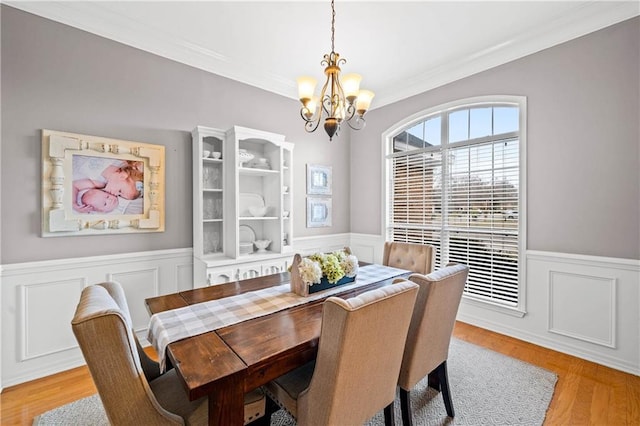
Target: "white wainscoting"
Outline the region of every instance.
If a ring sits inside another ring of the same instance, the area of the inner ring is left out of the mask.
[[[372,263],[382,263],[385,239],[382,236],[376,235],[352,233],[351,238],[350,246],[354,254],[362,261]]]
[[[70,325],[82,288],[92,284],[113,280],[121,283],[125,291],[135,330],[144,345],[149,316],[144,304],[146,298],[193,288],[193,269],[192,248],[137,253],[1,265],[0,270],[1,332],[0,389],[63,371],[84,364]],[[349,245],[351,234],[336,234],[293,239],[294,252],[308,254],[318,251],[333,251]]]
[[[1,379],[2,388],[55,373],[84,364],[70,325],[82,289],[91,284],[112,280],[120,282],[124,287],[136,332],[144,339],[149,319],[144,303],[145,298],[192,288],[192,248],[138,253],[3,265],[1,273],[2,328]]]
[[[498,313],[463,301],[458,314],[459,320],[539,345],[640,376],[640,261],[634,260],[538,251],[527,251],[526,314],[522,319]]]
[[[640,376],[640,260],[622,259],[537,251],[528,251],[526,257],[526,314],[522,317],[511,315],[473,301],[463,299],[458,314],[458,320],[620,370]],[[360,260],[378,263],[382,261],[384,240],[383,236],[351,233],[350,246]]]
[[[88,285],[108,280],[120,281],[125,289],[135,328],[140,337],[144,338],[149,317],[144,304],[145,298],[192,288],[192,252],[191,248],[6,265],[0,270],[2,319],[1,386],[6,387],[62,371],[84,363],[71,330],[70,324],[81,289]],[[463,301],[458,316],[459,320],[634,374],[640,375],[640,261],[529,251],[527,255],[527,313],[522,319]],[[328,251],[350,246],[358,258],[367,262],[381,263],[384,241],[381,236],[364,234],[336,234],[293,239],[294,252],[308,254],[318,251]]]
[[[350,233],[343,233],[341,234],[335,234],[318,236],[293,238],[293,243],[292,258],[295,253],[299,253],[303,256],[319,252],[326,252],[338,250],[344,248],[345,246],[349,246],[350,240]]]

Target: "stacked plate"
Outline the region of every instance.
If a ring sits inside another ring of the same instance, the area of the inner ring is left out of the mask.
[[[251,167],[258,169],[271,170],[271,167],[268,160],[265,158],[259,158],[258,161],[251,163]]]
[[[253,253],[254,248],[254,244],[253,244],[256,239],[255,232],[250,226],[246,225],[239,225],[239,254],[241,255]]]

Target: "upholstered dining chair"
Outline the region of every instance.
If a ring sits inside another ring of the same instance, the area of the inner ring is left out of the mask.
[[[394,424],[393,410],[400,364],[418,287],[409,281],[402,282],[370,291],[346,300],[336,297],[330,297],[324,302],[321,331],[315,363],[310,363],[272,381],[265,386],[268,397],[290,413],[302,425],[351,425],[362,424],[384,408],[385,424]],[[267,416],[272,413],[268,409]]]
[[[425,274],[432,272],[435,260],[435,247],[428,245],[411,243],[391,242],[385,242],[383,256],[383,265],[390,266],[411,271],[416,273]]]
[[[410,399],[410,391],[424,376],[429,376],[429,385],[442,393],[447,414],[450,418],[455,416],[448,382],[447,361],[450,342],[461,297],[468,274],[468,266],[461,264],[451,264],[427,275],[413,274],[408,279],[420,286],[406,342],[398,383],[400,390],[400,397],[403,425],[412,425],[412,415]]]
[[[126,324],[130,325],[135,342],[139,357],[141,366],[147,380],[150,381],[160,376],[160,364],[147,355],[140,343],[138,338],[133,328],[133,323],[124,290],[120,284],[121,283],[109,281],[98,284],[105,288],[109,294],[121,310],[124,316]],[[169,364],[171,363],[167,359],[167,371],[174,367]]]
[[[118,283],[104,283],[84,288],[72,322],[72,328],[87,364],[110,423],[114,425],[161,425],[206,424],[208,419],[208,402],[206,397],[193,401],[189,401],[173,369],[149,381],[143,369],[137,343],[132,329],[131,320],[122,289]],[[265,398],[263,392],[259,389],[245,395],[245,424],[255,420],[264,421]]]

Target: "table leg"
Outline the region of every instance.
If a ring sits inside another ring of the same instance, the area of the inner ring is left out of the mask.
[[[244,384],[242,380],[228,378],[219,382],[209,395],[208,407],[209,411],[208,416],[208,421],[209,425],[242,426],[244,422]]]

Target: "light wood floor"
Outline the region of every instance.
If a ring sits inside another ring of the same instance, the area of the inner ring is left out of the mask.
[[[544,425],[640,425],[640,377],[625,373],[502,335],[462,323],[457,323],[453,334],[461,339],[525,361],[556,373],[559,377]],[[30,425],[34,416],[56,407],[96,393],[95,387],[85,366],[5,389],[0,395],[0,424],[4,426],[15,425]]]

